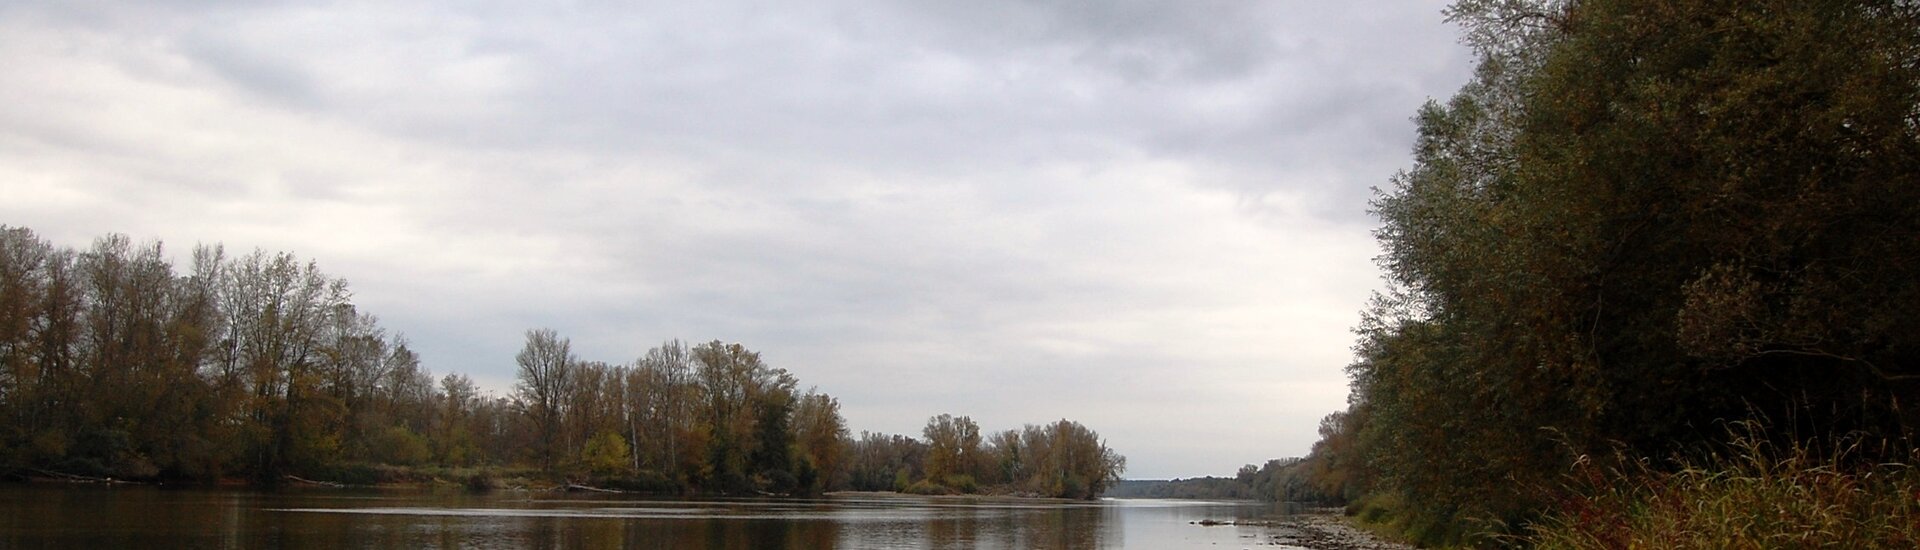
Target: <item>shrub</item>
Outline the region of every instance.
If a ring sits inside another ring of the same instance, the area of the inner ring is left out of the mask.
[[[601,431],[587,442],[581,457],[590,472],[596,476],[615,476],[624,474],[632,469],[629,456],[630,448],[624,437],[611,431]]]
[[[906,487],[905,493],[920,495],[947,495],[952,494],[952,491],[946,487],[928,480],[921,480]]]
[[[374,436],[369,446],[373,458],[377,461],[388,464],[407,466],[415,466],[423,464],[430,460],[432,455],[429,445],[425,439],[403,426],[393,426],[385,429]]]
[[[974,493],[978,491],[979,487],[975,479],[972,475],[962,474],[955,474],[944,477],[944,485],[954,491],[962,493]]]
[[[314,468],[306,472],[306,476],[316,481],[336,483],[355,486],[368,486],[380,483],[385,477],[384,473],[373,465],[362,463],[337,463]]]
[[[498,483],[491,474],[484,470],[480,470],[466,477],[464,484],[465,488],[470,492],[477,493],[484,493],[489,492],[497,488]]]
[[[678,483],[669,477],[655,470],[641,470],[631,475],[597,480],[603,486],[614,489],[636,492],[665,494],[682,492],[684,488]]]

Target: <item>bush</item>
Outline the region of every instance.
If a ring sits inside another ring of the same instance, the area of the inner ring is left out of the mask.
[[[973,493],[977,492],[979,488],[978,484],[973,476],[964,474],[947,475],[944,481],[944,485],[949,488],[960,493]]]
[[[901,467],[895,472],[894,476],[893,489],[900,492],[907,492],[908,488],[913,485],[911,473],[909,469],[905,467]]]
[[[953,492],[946,487],[928,480],[921,480],[906,487],[903,492],[910,494],[923,495],[949,495]]]
[[[464,482],[464,486],[469,492],[478,493],[484,493],[489,492],[497,488],[498,483],[491,474],[484,470],[481,470],[466,477]]]
[[[611,431],[601,431],[588,441],[582,453],[581,459],[589,471],[596,476],[617,476],[629,472],[632,468],[629,454],[630,448],[624,437]]]
[[[1482,535],[1467,531],[1462,522],[1451,521],[1446,517],[1427,514],[1423,508],[1409,506],[1407,498],[1398,492],[1378,492],[1353,500],[1345,508],[1345,514],[1354,517],[1360,525],[1387,538],[1400,540],[1423,547],[1475,547]]]
[[[684,491],[684,487],[669,477],[655,470],[642,470],[632,475],[602,479],[595,482],[608,488],[636,492],[665,494],[678,493]]]
[[[363,463],[339,463],[318,467],[306,472],[306,476],[315,481],[364,486],[379,484],[385,477],[384,471],[372,465]]]
[[[786,470],[769,470],[756,477],[756,484],[763,487],[765,491],[777,494],[791,494],[799,488],[798,478]]]
[[[403,426],[391,426],[375,435],[369,445],[373,459],[382,463],[405,466],[418,466],[430,460],[432,456],[431,450],[425,438],[420,436]]]

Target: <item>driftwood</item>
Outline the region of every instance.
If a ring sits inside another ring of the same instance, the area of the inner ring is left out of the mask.
[[[604,493],[621,494],[626,493],[626,491],[594,487],[571,483],[568,483],[558,488],[567,491],[587,491]]]
[[[1210,527],[1215,526],[1272,527],[1283,525],[1277,521],[1249,520],[1217,520],[1209,518],[1196,521],[1188,522],[1191,524]]]
[[[336,482],[311,480],[292,475],[283,475],[284,478],[297,482],[314,485],[318,485],[336,488],[346,488],[348,485]]]
[[[35,468],[30,468],[29,471],[70,483],[90,483],[144,485],[148,483],[116,479],[109,477],[101,477],[87,476],[53,471]]]

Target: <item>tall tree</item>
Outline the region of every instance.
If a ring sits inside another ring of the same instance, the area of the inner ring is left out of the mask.
[[[348,302],[345,282],[322,274],[313,263],[301,264],[290,254],[269,255],[258,251],[227,265],[225,278],[228,283],[222,297],[222,308],[229,316],[224,368],[239,376],[246,393],[242,396],[244,436],[255,475],[272,480],[288,466],[308,467],[331,458],[338,449],[338,440],[330,437],[325,428],[340,411],[319,392],[321,378],[317,368],[320,336],[327,319]]]
[[[784,370],[767,366],[757,354],[740,345],[714,341],[693,347],[693,354],[698,364],[697,378],[706,398],[705,413],[711,432],[708,451],[708,478],[714,488],[727,492],[740,492],[759,489],[781,473],[790,479],[790,456],[786,447],[792,442],[787,427],[797,381]]]
[[[804,492],[819,493],[844,485],[847,474],[848,450],[850,432],[840,414],[838,400],[828,395],[810,391],[799,400],[794,412],[793,428],[796,456],[796,475]]]
[[[567,410],[566,397],[572,389],[575,366],[578,360],[572,353],[570,340],[560,338],[552,329],[537,329],[526,332],[526,344],[515,358],[519,367],[516,396],[532,421],[538,440],[537,454],[543,468],[551,470],[564,452],[561,448],[563,423]]]
[[[0,226],[0,412],[4,412],[6,421],[0,423],[0,464],[17,467],[35,460],[38,454],[29,442],[47,430],[49,399],[55,394],[41,339],[52,329],[47,316],[52,270],[57,268],[58,257],[53,248],[28,229]]]
[[[1483,59],[1474,78],[1450,101],[1421,109],[1414,162],[1374,203],[1390,288],[1359,329],[1352,409],[1326,445],[1349,470],[1373,492],[1400,493],[1416,523],[1455,527],[1471,516],[1517,524],[1547,499],[1541,491],[1573,457],[1623,444],[1633,453],[1655,456],[1710,444],[1724,433],[1718,422],[1757,416],[1772,419],[1782,440],[1841,433],[1896,439],[1910,436],[1920,417],[1898,405],[1920,396],[1920,272],[1920,57],[1920,5],[1859,0],[1724,2],[1700,0],[1463,0],[1449,11]]]
[[[1016,483],[1027,478],[1029,454],[1024,447],[1021,431],[1010,429],[992,433],[988,438],[984,459],[988,462],[982,469],[988,474],[980,481],[991,485]]]
[[[628,382],[629,417],[634,424],[628,429],[633,435],[636,468],[657,471],[676,483],[686,484],[705,450],[708,431],[698,411],[702,401],[701,386],[695,383],[693,353],[686,344],[674,339],[652,349],[636,361]]]
[[[1051,497],[1089,499],[1097,497],[1125,471],[1125,458],[1107,447],[1097,433],[1076,422],[1063,419],[1050,424],[1039,426],[1028,425],[1023,431],[1021,447],[1032,457],[1028,477],[1024,483],[1029,490]]]
[[[434,438],[436,458],[443,464],[454,466],[469,466],[480,460],[481,448],[477,440],[485,429],[476,429],[480,400],[479,391],[469,377],[456,373],[449,373],[440,380],[440,410],[435,417],[438,423]]]
[[[979,427],[970,417],[942,414],[929,419],[922,432],[929,444],[925,469],[926,477],[931,481],[964,491],[969,490],[977,481],[981,450],[981,439]]]

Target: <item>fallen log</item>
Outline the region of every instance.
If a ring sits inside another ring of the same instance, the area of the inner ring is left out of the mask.
[[[577,484],[569,483],[564,486],[565,490],[571,491],[575,490],[607,493],[620,494],[625,493],[625,491],[588,486]]]
[[[36,468],[28,468],[29,471],[53,478],[62,481],[72,483],[90,483],[144,485],[148,483],[116,479],[109,477],[99,477],[79,475]]]
[[[283,476],[286,479],[302,483],[338,488],[346,488],[348,485],[336,482],[311,480],[288,474]]]

